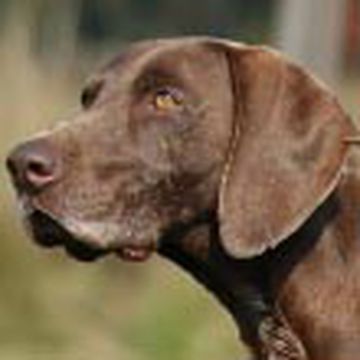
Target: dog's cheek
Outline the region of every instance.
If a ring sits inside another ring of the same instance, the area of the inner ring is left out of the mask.
[[[198,176],[202,174],[206,174],[210,165],[211,165],[213,159],[212,154],[214,154],[214,149],[209,148],[205,139],[201,135],[201,130],[194,128],[186,132],[179,134],[175,134],[166,138],[162,142],[166,145],[162,146],[167,149],[170,158],[173,164],[174,172],[181,176],[181,175],[192,176],[190,175]]]

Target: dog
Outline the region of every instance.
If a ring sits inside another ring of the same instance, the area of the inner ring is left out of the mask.
[[[360,355],[360,162],[356,128],[329,89],[301,66],[271,48],[208,37],[190,37],[142,41],[129,47],[89,79],[81,95],[81,108],[72,119],[21,144],[12,151],[7,160],[7,165],[25,214],[25,221],[37,243],[46,247],[63,246],[70,255],[82,261],[92,261],[111,252],[129,261],[143,261],[156,251],[188,271],[218,298],[231,314],[238,326],[243,340],[250,348],[255,359],[356,360]]]

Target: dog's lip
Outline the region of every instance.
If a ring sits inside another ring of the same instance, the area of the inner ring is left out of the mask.
[[[25,217],[27,226],[32,234],[32,236],[39,245],[46,248],[63,247],[69,255],[79,260],[88,262],[113,253],[122,260],[134,262],[142,262],[147,260],[155,251],[155,246],[151,245],[143,245],[121,244],[104,249],[93,245],[81,240],[73,231],[66,226],[67,222],[62,220],[51,212],[36,204],[27,202],[25,210]]]
[[[27,224],[34,239],[38,245],[46,248],[63,247],[68,254],[77,260],[85,262],[92,262],[103,256],[107,255],[110,251],[106,249],[101,249],[85,243],[79,240],[65,227],[58,221],[48,214],[48,213],[38,209],[34,209],[27,217]]]
[[[153,252],[154,252],[154,248],[149,246],[143,246],[127,245],[129,246],[124,246],[120,248],[115,251],[116,255],[123,260],[127,261],[136,262],[143,262],[149,259]]]

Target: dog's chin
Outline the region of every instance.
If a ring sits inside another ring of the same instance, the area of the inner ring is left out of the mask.
[[[84,229],[87,226],[74,226],[74,223],[67,221],[68,227],[45,211],[37,209],[33,209],[26,217],[26,223],[35,242],[39,245],[46,248],[63,247],[69,256],[79,261],[86,262],[92,262],[109,254],[113,253],[123,260],[134,262],[142,262],[148,259],[155,250],[154,246],[145,246],[133,245],[113,246],[104,249],[92,244],[95,242],[84,241]]]
[[[79,261],[86,262],[92,262],[108,254],[109,250],[100,249],[79,240],[69,231],[53,218],[41,210],[34,210],[27,217],[26,222],[30,230],[32,236],[36,243],[41,246],[46,248],[63,247],[69,256]]]

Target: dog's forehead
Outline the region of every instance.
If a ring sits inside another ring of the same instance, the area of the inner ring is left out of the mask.
[[[119,51],[117,55],[112,58],[105,66],[100,69],[99,73],[106,73],[115,71],[118,69],[126,67],[128,65],[133,63],[143,57],[164,47],[164,42],[159,40],[148,40],[134,43],[130,45],[125,46]]]
[[[137,77],[149,65],[156,63],[164,65],[167,59],[174,70],[179,63],[179,56],[188,57],[192,54],[195,58],[199,51],[203,51],[205,47],[203,45],[210,40],[205,37],[187,37],[183,38],[160,39],[137,42],[125,47],[112,59],[95,74],[90,78],[89,82],[99,79],[104,79],[116,76],[122,76]]]

